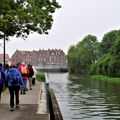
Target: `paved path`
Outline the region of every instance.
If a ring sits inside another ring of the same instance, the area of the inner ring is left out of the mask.
[[[9,91],[7,90],[4,92],[3,92],[1,101],[0,106],[0,120],[49,120],[49,116],[50,116],[48,112],[47,111],[46,100],[45,93],[46,95],[45,87],[44,83],[41,83],[36,81],[36,85],[33,86],[32,90],[28,90],[25,95],[21,95],[20,93],[20,108],[19,110],[15,109],[12,113],[10,110],[9,99],[10,99],[9,95]]]

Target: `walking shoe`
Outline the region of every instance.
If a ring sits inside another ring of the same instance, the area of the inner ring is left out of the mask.
[[[21,107],[18,105],[16,105],[16,109],[19,109]]]
[[[26,92],[24,89],[22,92],[23,95],[27,93]]]
[[[13,106],[10,110],[10,111],[14,111],[14,110]]]
[[[27,87],[25,91],[28,91],[28,89]]]

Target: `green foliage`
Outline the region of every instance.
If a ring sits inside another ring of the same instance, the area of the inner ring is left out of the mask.
[[[116,77],[120,77],[120,59],[119,58],[115,56],[114,58],[113,56],[109,63],[109,69],[108,76]]]
[[[111,51],[110,51],[112,55],[117,56],[120,58],[120,36],[118,36],[118,37],[115,42],[114,41],[112,48],[111,46]]]
[[[92,78],[90,79],[98,80],[107,81],[107,82],[120,84],[120,78],[118,77],[111,77],[100,75],[94,75],[90,77]]]
[[[100,58],[96,61],[98,62],[96,62],[91,65],[91,69],[90,73],[93,74],[101,75],[105,75],[113,77],[120,77],[120,66],[119,68],[120,64],[120,30],[117,31],[117,30],[113,31],[112,31],[108,33],[104,36],[103,40],[100,45],[104,45],[102,47],[104,48],[100,49],[100,51],[104,50],[104,52],[102,52],[101,57],[98,57]]]
[[[75,46],[71,46],[69,50],[68,51],[67,60],[68,58],[68,68],[70,73],[74,73],[74,64],[75,60],[74,56],[75,52]]]
[[[113,30],[105,34],[100,45],[100,52],[101,54],[105,54],[109,52],[114,42],[118,37],[119,35],[120,37],[120,30]]]
[[[93,74],[100,75],[104,75],[118,77],[120,76],[120,66],[119,68],[120,64],[120,59],[119,61],[118,57],[112,56],[109,52],[108,54],[104,54],[103,56],[99,58],[97,62],[92,64],[91,66],[90,73]]]
[[[96,50],[97,51],[96,47],[97,48],[96,46],[98,45],[97,39],[96,37],[91,35],[87,35],[86,37],[75,46],[71,46],[69,50],[68,51],[67,60],[68,58],[68,63],[69,71],[70,73],[79,74],[88,74],[90,67],[91,63],[96,60],[96,55],[97,57],[96,52],[97,54]]]
[[[36,74],[36,78],[38,81],[45,82],[45,74],[44,73],[40,73],[40,72]]]
[[[73,46],[69,49],[67,57],[68,59],[69,72],[73,74],[87,74],[89,73],[93,75],[103,75],[111,77],[120,77],[120,30],[113,30],[113,31],[106,33],[103,38],[100,44],[99,42],[98,44],[97,39],[95,36],[90,35],[84,36],[86,37],[75,46]]]
[[[109,54],[104,54],[100,59],[99,57],[99,61],[98,66],[101,66],[101,69],[100,74],[107,75],[108,75],[108,64],[111,58],[111,54],[107,53]]]
[[[25,38],[28,35],[33,32],[36,32],[40,34],[44,34],[42,33],[48,34],[48,30],[50,30],[52,26],[53,20],[52,15],[58,7],[59,9],[60,7],[60,5],[55,1],[57,0],[0,0],[0,32],[4,33],[6,37],[12,36],[16,35],[17,37],[21,37]],[[3,37],[1,33],[0,37]]]

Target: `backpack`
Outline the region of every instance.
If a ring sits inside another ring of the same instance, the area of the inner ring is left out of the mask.
[[[17,73],[17,70],[12,70],[10,71],[9,72],[9,76],[8,76],[10,84],[14,86],[15,85],[19,84],[19,77]]]
[[[21,67],[21,72],[22,76],[27,76],[27,72],[28,74],[27,69],[26,67],[25,67]]]
[[[29,72],[28,76],[31,77],[34,75],[34,72],[32,67],[28,67]]]

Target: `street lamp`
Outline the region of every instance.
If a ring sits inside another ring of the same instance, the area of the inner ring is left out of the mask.
[[[4,33],[3,46],[3,59],[4,71],[5,69],[5,42],[6,36],[5,38],[5,33]]]
[[[5,42],[6,38],[5,33],[4,33],[0,31],[0,39],[4,38],[3,39],[3,66],[5,70]]]
[[[3,63],[5,69],[5,38],[6,40],[5,32],[4,34],[1,30],[0,32],[0,39],[4,38],[3,39]]]

